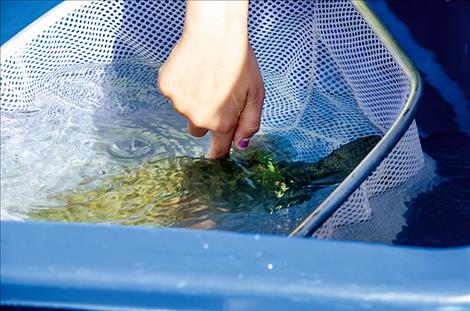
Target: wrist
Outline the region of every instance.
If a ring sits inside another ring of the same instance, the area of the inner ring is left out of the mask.
[[[186,13],[183,32],[183,36],[187,37],[204,39],[209,41],[221,39],[228,40],[248,40],[248,34],[247,24],[248,20],[248,1],[187,1]]]

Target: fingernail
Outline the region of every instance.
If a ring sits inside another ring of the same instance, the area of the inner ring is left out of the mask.
[[[248,147],[250,139],[241,139],[238,144],[239,148],[242,149],[246,149]]]

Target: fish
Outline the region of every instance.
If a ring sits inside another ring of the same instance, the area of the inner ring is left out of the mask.
[[[98,185],[88,188],[86,183],[77,189],[57,194],[50,198],[55,203],[50,206],[38,206],[28,211],[28,218],[34,220],[98,223],[106,223],[163,227],[185,227],[209,220],[219,214],[230,213],[241,213],[254,210],[260,210],[270,213],[295,206],[309,200],[315,191],[339,183],[349,174],[380,140],[380,136],[373,135],[357,139],[341,146],[319,161],[313,163],[277,159],[272,151],[272,144],[266,143],[240,151],[233,150],[228,158],[212,160],[201,157],[192,157],[184,156],[153,159],[127,169],[122,173],[112,177],[103,178]]]

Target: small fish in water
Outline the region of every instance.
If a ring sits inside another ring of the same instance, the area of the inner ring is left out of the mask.
[[[252,148],[242,152],[234,151],[228,159],[210,160],[202,158],[178,157],[153,160],[129,169],[116,177],[103,179],[100,185],[93,189],[84,188],[54,196],[55,206],[40,207],[30,210],[29,219],[42,220],[101,223],[114,223],[131,225],[168,226],[190,226],[205,221],[215,214],[241,212],[256,209],[263,209],[270,213],[280,209],[292,207],[310,199],[313,191],[341,182],[378,142],[380,136],[368,136],[344,145],[316,163],[275,161],[271,152],[262,149]]]

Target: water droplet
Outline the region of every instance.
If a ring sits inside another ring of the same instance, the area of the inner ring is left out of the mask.
[[[153,153],[154,151],[154,147],[151,142],[146,139],[142,137],[131,137],[130,139],[124,140],[119,140],[115,142],[108,146],[108,153],[116,158],[127,159],[132,159],[142,158]]]

